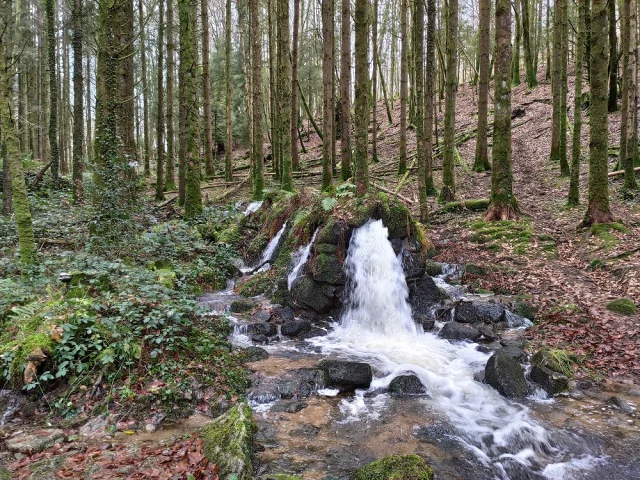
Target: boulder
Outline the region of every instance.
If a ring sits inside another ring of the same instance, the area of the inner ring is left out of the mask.
[[[526,318],[517,315],[508,310],[505,310],[504,318],[509,328],[528,328],[533,326],[533,322]]]
[[[239,403],[225,413],[202,428],[200,433],[204,440],[203,452],[210,462],[217,465],[221,478],[230,478],[234,476],[239,480],[248,480],[253,478],[252,456],[253,440],[256,430],[256,426],[252,416],[251,408],[245,403]]]
[[[516,360],[508,356],[497,353],[489,358],[485,368],[485,381],[494,388],[502,395],[508,398],[522,398],[526,397],[528,390],[523,368]]]
[[[435,319],[429,315],[421,314],[415,314],[413,317],[415,322],[423,327],[425,332],[433,330],[435,326]]]
[[[286,336],[293,337],[303,334],[311,330],[312,324],[307,320],[294,320],[284,323],[281,327],[281,334]]]
[[[241,357],[245,363],[256,362],[268,358],[269,356],[268,352],[264,349],[259,347],[254,346],[250,346],[244,349],[243,349],[241,353]]]
[[[479,302],[462,302],[456,306],[454,314],[454,321],[461,323],[496,323],[504,320],[504,316],[505,310],[502,306],[495,304]]]
[[[427,260],[425,264],[425,266],[426,274],[432,277],[434,277],[442,274],[443,273],[443,269],[442,265],[432,260]]]
[[[532,366],[529,376],[530,380],[537,384],[551,396],[553,396],[564,391],[568,390],[569,384],[568,377],[558,372],[552,370],[540,364]]]
[[[261,344],[267,344],[269,341],[268,337],[262,334],[256,334],[251,336],[251,340],[256,343]]]
[[[418,279],[408,281],[409,291],[409,298],[408,300],[412,308],[412,312],[415,314],[430,314],[433,307],[441,303],[447,298],[446,294],[439,289],[431,277],[427,276],[424,276]]]
[[[360,362],[333,360],[323,360],[319,365],[325,372],[328,386],[336,388],[342,391],[351,391],[360,388],[368,388],[372,380],[372,370],[370,365],[366,363]]]
[[[233,301],[230,306],[230,311],[233,313],[244,313],[252,310],[256,307],[256,303],[254,301],[243,299],[239,299]]]
[[[389,391],[397,395],[422,395],[427,393],[427,390],[418,377],[414,373],[409,375],[401,375],[394,378],[389,385]]]
[[[323,253],[316,256],[312,263],[312,274],[315,281],[327,283],[334,285],[344,285],[346,281],[346,277],[344,272],[343,265],[336,255]]]
[[[561,351],[553,351],[546,349],[542,349],[533,356],[531,360],[531,364],[540,366],[569,377],[572,372],[565,353],[564,355]]]
[[[336,302],[336,291],[335,287],[317,282],[308,277],[303,277],[293,285],[291,295],[292,300],[296,305],[313,309],[316,312],[322,314],[329,312],[334,306]]]
[[[611,406],[626,414],[631,414],[634,412],[634,408],[627,402],[621,398],[616,396],[613,396],[608,399],[607,403]]]
[[[408,455],[392,455],[376,461],[357,470],[352,477],[353,480],[389,480],[400,479],[423,480],[433,480],[434,476],[433,470],[429,466],[422,458],[414,454]]]
[[[55,445],[64,441],[65,435],[63,431],[59,429],[37,429],[32,431],[20,433],[6,440],[5,445],[6,449],[13,452],[31,455],[37,453],[39,453]]]
[[[298,399],[307,397],[317,390],[325,387],[327,382],[326,372],[321,369],[312,367],[306,367],[288,371],[281,377],[274,380],[277,385],[280,398],[289,399],[294,398]]]
[[[271,407],[270,411],[280,413],[296,413],[300,411],[308,406],[308,404],[302,401],[292,400],[286,400],[284,401],[278,401]]]
[[[514,345],[508,345],[498,350],[501,355],[505,355],[515,359],[520,362],[524,362],[527,358],[527,354],[523,349],[518,347]]]
[[[348,235],[349,228],[347,224],[344,220],[334,220],[330,219],[318,233],[316,240],[316,244],[328,244],[336,246],[340,244],[342,239],[344,238],[345,242],[349,239],[344,237]]]
[[[273,314],[265,310],[257,310],[251,317],[252,320],[258,322],[269,322]]]
[[[439,332],[439,337],[451,340],[467,340],[474,341],[481,337],[481,333],[477,329],[470,325],[467,325],[455,322],[447,322]]]
[[[257,335],[263,335],[267,337],[271,337],[276,335],[277,331],[274,325],[264,322],[248,324],[246,328],[246,332],[248,336]]]
[[[271,319],[274,323],[278,324],[282,324],[288,321],[292,321],[295,318],[293,310],[290,307],[286,306],[284,307],[280,307],[276,308],[272,311],[272,315]]]

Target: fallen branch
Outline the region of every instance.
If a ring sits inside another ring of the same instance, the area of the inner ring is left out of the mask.
[[[42,179],[45,173],[50,167],[51,165],[51,161],[49,161],[38,173],[35,178],[31,185],[31,188],[34,189],[39,183]]]
[[[407,203],[412,205],[416,202],[395,192],[376,184],[372,182],[372,186],[377,189],[389,194],[395,196],[400,199]]]
[[[610,177],[621,175],[625,173],[625,170],[618,170],[616,171],[611,172],[607,175]],[[635,167],[634,170],[634,172],[636,172],[640,171],[640,167]]]

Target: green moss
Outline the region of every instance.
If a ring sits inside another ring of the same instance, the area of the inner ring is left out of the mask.
[[[531,360],[532,365],[538,365],[543,366],[555,372],[560,373],[570,378],[573,376],[573,370],[572,366],[577,362],[577,358],[568,351],[559,349],[543,349],[536,353]]]
[[[216,234],[215,237],[217,242],[222,243],[233,245],[237,244],[240,240],[240,234],[239,230],[238,225],[234,224],[228,228]]]
[[[253,437],[257,429],[252,416],[251,408],[245,402],[237,405],[201,429],[200,433],[204,441],[203,451],[207,458],[218,466],[222,478],[229,478],[234,475],[238,480],[248,480],[252,478],[252,462],[251,458]]]
[[[175,286],[176,278],[176,274],[170,269],[166,268],[162,268],[155,271],[156,280],[159,284],[167,288],[173,289]]]
[[[442,274],[442,266],[436,262],[435,262],[431,260],[427,260],[425,265],[426,267],[426,272],[429,276],[433,277]]]
[[[394,199],[390,199],[386,194],[381,193],[377,195],[378,202],[379,202],[378,206],[380,210],[380,216],[384,225],[389,229],[389,235],[391,238],[405,236],[410,229],[411,221],[411,216],[410,212],[406,206],[400,202]]]
[[[338,246],[324,243],[316,243],[315,246],[315,252],[319,254],[335,254],[337,249],[337,247]]]
[[[271,270],[267,271],[259,272],[237,287],[237,293],[246,297],[252,297],[266,293],[274,284],[274,279],[270,274]]]
[[[433,480],[433,471],[423,459],[413,453],[412,455],[392,455],[379,460],[357,470],[352,477],[353,480]]]
[[[269,241],[266,233],[263,232],[259,234],[254,238],[250,242],[247,248],[246,256],[250,259],[258,257],[266,247]]]
[[[593,235],[600,235],[605,232],[616,231],[624,233],[629,233],[629,229],[623,225],[619,223],[602,223],[593,225],[590,229],[590,233]]]
[[[635,314],[637,310],[636,306],[632,300],[627,298],[620,298],[610,302],[606,304],[606,309],[615,312],[626,315],[631,315]]]
[[[234,313],[244,313],[253,310],[256,306],[255,302],[249,300],[245,300],[239,299],[241,300],[236,300],[231,303],[230,307],[230,311]]]
[[[435,256],[435,248],[429,239],[426,232],[426,228],[419,222],[415,220],[412,220],[411,225],[411,235],[420,243],[423,253],[424,251],[425,258],[429,258]]]
[[[469,263],[464,265],[464,273],[467,274],[478,276],[483,276],[487,273],[485,268],[477,265],[475,264]]]
[[[605,265],[603,261],[599,258],[594,258],[589,264],[589,266],[591,270],[595,270],[603,268]]]
[[[513,249],[515,253],[524,254],[532,239],[532,234],[531,225],[526,222],[502,221],[490,222],[479,221],[471,224],[471,228],[474,232],[471,237],[472,241],[479,244],[487,244],[489,249],[496,250],[500,250],[502,245],[508,245]]]

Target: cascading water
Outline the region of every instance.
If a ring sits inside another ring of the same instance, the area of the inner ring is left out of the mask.
[[[411,308],[407,301],[408,291],[401,264],[388,239],[388,233],[381,221],[369,220],[365,225],[355,231],[351,240],[345,264],[348,283],[349,299],[338,326],[330,335],[310,340],[324,352],[368,361],[383,376],[374,380],[370,388],[371,392],[387,387],[393,378],[402,373],[411,372],[418,376],[429,392],[426,404],[443,415],[454,428],[452,435],[475,455],[497,478],[510,479],[547,478],[571,478],[571,472],[586,468],[599,460],[587,455],[572,459],[558,446],[563,442],[572,442],[572,437],[553,435],[529,416],[527,407],[506,400],[491,388],[475,380],[474,373],[483,369],[489,355],[477,351],[472,343],[451,343],[431,333],[425,333],[412,319]],[[343,399],[341,410],[353,412],[365,403],[361,391],[352,402]],[[380,401],[364,409],[380,408]]]
[[[273,256],[277,249],[281,238],[286,229],[287,223],[286,221],[278,232],[270,241],[265,249],[258,265],[262,265],[259,271],[264,271],[270,269],[270,263],[267,263],[273,260]]]
[[[255,202],[250,202],[247,206],[244,212],[244,216],[247,216],[256,211],[262,206],[263,202],[264,201],[253,201]]]
[[[298,277],[302,268],[306,263],[310,255],[311,249],[315,240],[318,230],[316,230],[312,236],[311,240],[308,244],[301,247],[298,250],[294,255],[292,261],[293,265],[294,265],[292,270],[288,276],[288,290],[290,291],[292,287],[293,283]]]

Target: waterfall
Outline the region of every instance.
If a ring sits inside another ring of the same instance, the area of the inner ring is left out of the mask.
[[[263,265],[259,271],[269,270],[270,264],[265,262],[272,261],[278,247],[281,238],[287,226],[287,222],[286,221],[278,232],[269,242],[262,256],[258,265]]]
[[[252,213],[256,211],[262,206],[263,202],[264,201],[253,201],[255,202],[250,202],[247,206],[244,212],[243,211],[245,217]]]
[[[402,373],[411,372],[418,376],[428,392],[427,405],[442,414],[454,428],[452,435],[484,464],[495,472],[497,478],[531,478],[517,475],[523,468],[537,478],[551,470],[555,472],[569,470],[578,461],[559,446],[573,440],[566,436],[552,435],[528,415],[528,408],[507,400],[490,387],[475,380],[474,373],[483,371],[489,355],[477,351],[475,343],[451,342],[426,332],[412,321],[411,308],[407,301],[408,290],[400,259],[396,256],[388,239],[388,232],[380,220],[369,220],[366,224],[355,231],[350,242],[345,263],[348,299],[339,324],[330,335],[310,340],[313,344],[320,346],[325,354],[333,354],[369,362],[378,373],[370,388],[371,392],[388,387],[391,380]],[[352,409],[360,409],[356,400],[341,400]],[[593,457],[584,454],[580,461],[592,464]],[[563,474],[551,478],[564,478]]]
[[[292,259],[293,268],[288,277],[288,290],[290,291],[292,287],[294,281],[298,278],[300,271],[307,261],[310,255],[311,249],[315,240],[318,230],[317,228],[311,238],[310,242],[306,245],[300,247],[294,255]]]

